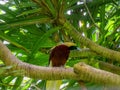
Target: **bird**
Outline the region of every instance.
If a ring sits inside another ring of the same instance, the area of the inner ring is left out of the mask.
[[[52,48],[49,58],[49,66],[52,67],[64,67],[67,61],[69,56],[70,50],[73,50],[78,49],[75,43],[71,42],[65,42],[63,43],[58,45]],[[46,83],[46,90],[60,90],[60,86],[62,82],[62,80],[48,80]]]

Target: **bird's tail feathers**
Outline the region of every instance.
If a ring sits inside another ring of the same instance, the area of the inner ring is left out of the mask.
[[[46,83],[46,90],[60,90],[60,85],[62,84],[62,80],[48,80]]]

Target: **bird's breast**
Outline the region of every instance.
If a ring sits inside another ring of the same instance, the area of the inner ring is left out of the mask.
[[[63,46],[59,47],[61,46],[57,47],[55,47],[52,51],[50,57],[50,61],[52,61],[52,66],[57,67],[64,66],[64,65],[66,62],[68,58],[70,51],[68,48],[69,47]]]

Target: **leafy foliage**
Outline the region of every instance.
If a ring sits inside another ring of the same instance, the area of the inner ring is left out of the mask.
[[[14,54],[21,60],[25,62],[37,65],[43,66],[47,66],[48,64],[49,52],[50,48],[56,45],[57,43],[67,41],[74,41],[71,36],[70,37],[66,31],[62,29],[62,27],[59,23],[59,19],[64,18],[65,18],[71,22],[74,27],[86,37],[87,37],[93,41],[101,45],[114,50],[120,51],[120,44],[119,46],[120,40],[120,15],[119,17],[120,9],[120,4],[119,0],[86,0],[86,2],[83,2],[79,0],[7,0],[3,0],[0,4],[0,39],[9,47],[13,54]],[[29,79],[26,82],[24,79],[24,77],[5,76],[4,78],[0,78],[0,88],[6,90],[4,89],[19,90],[25,90],[29,88],[33,88],[36,90],[39,88],[44,89],[44,85],[45,81],[41,81],[37,80]],[[88,58],[96,59],[96,58],[104,61],[108,60],[102,57],[91,57],[80,60],[79,58],[73,60],[73,58],[67,62],[67,66],[73,66],[76,62],[81,61],[87,62],[91,59]],[[67,80],[62,83],[67,86],[62,89],[67,90],[72,90],[73,88],[77,88],[75,90],[79,89],[79,85],[75,82],[77,81],[71,81]],[[91,88],[87,90],[94,90],[92,89],[101,90],[102,86],[97,85],[89,83],[85,84]],[[77,46],[79,46],[82,48],[86,47],[85,46],[81,44]],[[100,89],[96,89],[96,87],[100,87]],[[95,63],[92,63],[93,66],[95,66]],[[23,85],[23,80],[25,82]],[[0,70],[1,73],[3,71],[1,70]],[[12,84],[9,83],[12,81]]]

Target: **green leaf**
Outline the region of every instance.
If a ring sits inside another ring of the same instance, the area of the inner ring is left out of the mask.
[[[48,37],[53,33],[59,30],[60,28],[61,27],[56,27],[51,29],[41,36],[42,37],[38,39],[34,45],[34,46],[29,57],[29,59],[34,57],[34,56],[41,47],[41,45],[42,47]],[[49,44],[48,42],[47,44]]]
[[[17,77],[17,78],[12,89],[13,90],[18,90],[18,88],[21,84],[23,80],[23,77]]]

